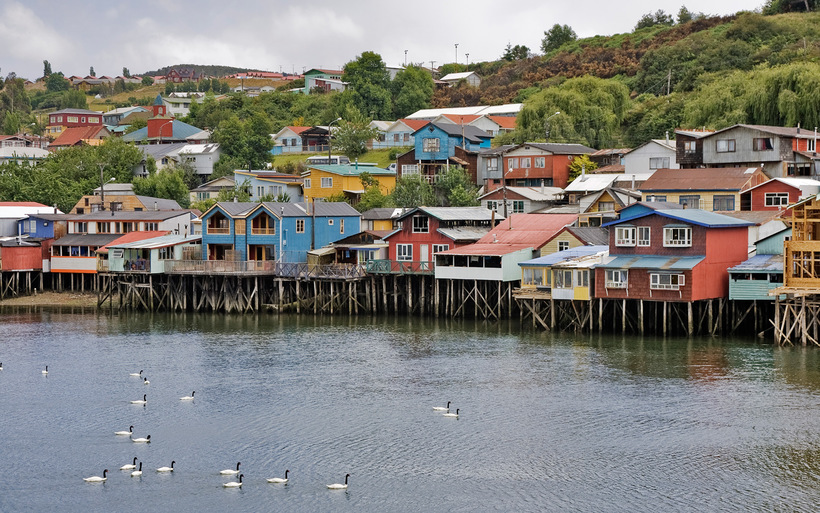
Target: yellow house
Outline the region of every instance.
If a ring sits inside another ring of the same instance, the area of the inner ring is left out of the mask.
[[[396,172],[373,165],[359,164],[351,164],[345,165],[336,164],[332,165],[312,165],[301,175],[305,182],[303,187],[305,201],[314,201],[317,197],[321,199],[343,195],[349,199],[352,204],[357,203],[361,195],[366,189],[361,180],[361,175],[365,172],[378,182],[379,187],[383,194],[389,194],[396,185]]]
[[[613,187],[607,187],[607,188],[592,194],[582,197],[579,201],[579,215],[578,226],[600,226],[605,223],[619,218],[616,210],[641,200],[641,194],[635,191]]]
[[[522,272],[521,289],[550,291],[553,287],[554,276],[554,268],[566,262],[589,257],[601,258],[608,253],[608,244],[584,246],[557,252],[519,263]],[[563,290],[563,295],[568,297],[561,297],[561,299],[572,299],[576,294],[575,285],[576,281],[579,289],[578,296],[584,296],[583,288],[586,288],[586,296],[591,289],[593,276],[589,273],[586,274],[586,285],[584,285],[584,273],[571,273],[570,280],[566,280],[564,275],[559,277],[559,289],[570,289],[569,293]],[[594,264],[589,260],[583,260],[585,265],[577,270],[581,271],[588,270]],[[573,282],[571,278],[577,274],[577,279]]]
[[[697,169],[659,169],[639,187],[643,201],[664,201],[684,205],[688,208],[693,208],[711,211],[738,211],[747,209],[741,207],[741,193],[768,180],[761,168],[699,168]]]
[[[581,246],[602,245],[608,245],[609,242],[608,229],[599,227],[576,227],[568,226],[563,228],[552,237],[541,249],[541,256],[544,256],[574,248]]]

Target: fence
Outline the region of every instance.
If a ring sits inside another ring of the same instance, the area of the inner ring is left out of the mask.
[[[306,263],[284,263],[272,261],[236,261],[214,260],[170,260],[165,262],[165,272],[169,274],[260,274],[300,278],[339,278],[343,279],[364,277],[366,273],[364,266],[351,264],[319,265],[310,265]]]
[[[367,262],[366,269],[367,273],[374,274],[434,274],[434,261],[405,261],[383,260],[371,260]]]

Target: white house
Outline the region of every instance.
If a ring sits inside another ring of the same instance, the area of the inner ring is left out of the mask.
[[[676,160],[676,146],[674,141],[659,139],[653,139],[635,148],[624,155],[623,159],[624,169],[624,173],[631,175],[644,175],[645,177],[658,169],[679,169],[680,167]]]
[[[187,144],[177,151],[177,158],[182,163],[186,163],[192,166],[196,174],[210,176],[213,172],[213,166],[219,159],[221,155],[220,147],[218,143],[210,143],[208,144]]]
[[[449,84],[450,88],[454,86],[458,83],[463,80],[467,82],[469,86],[477,87],[480,85],[481,79],[473,70],[469,72],[451,73],[441,78],[440,80]]]

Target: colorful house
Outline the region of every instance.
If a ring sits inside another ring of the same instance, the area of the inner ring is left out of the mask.
[[[586,146],[577,144],[543,143],[525,143],[509,148],[503,153],[499,176],[489,176],[490,180],[486,183],[488,189],[493,189],[503,185],[536,187],[541,185],[565,188],[569,182],[569,165],[574,157],[594,152],[595,150]],[[496,184],[495,178],[503,180],[501,184]]]
[[[363,230],[371,230],[382,231],[386,230],[390,232],[398,228],[398,219],[405,210],[401,208],[389,208],[373,208],[362,213],[362,226]]]
[[[385,132],[385,139],[383,144],[387,147],[407,147],[414,146],[415,140],[414,133],[428,124],[429,120],[397,119]]]
[[[482,206],[501,214],[519,213],[530,213],[550,206],[562,200],[563,192],[559,187],[510,187],[494,189],[478,198]],[[505,199],[507,204],[505,210],[504,205]]]
[[[581,258],[600,255],[602,257],[608,254],[608,244],[600,245],[580,246],[557,252],[546,254],[536,258],[519,263],[521,271],[521,288],[527,290],[535,290],[548,291],[552,290],[553,277],[552,268],[561,263]],[[589,284],[594,283],[594,272],[585,276],[579,276],[574,280],[566,280],[566,276],[562,276],[561,289],[574,283],[582,287],[583,283]],[[601,260],[595,259],[594,264],[600,263]]]
[[[362,173],[367,173],[377,181],[383,194],[389,194],[396,186],[396,172],[378,167],[373,164],[350,164],[344,165],[334,164],[332,165],[309,165],[307,171],[302,173],[304,195],[305,201],[312,201],[329,197],[343,195],[354,204],[358,202],[360,195],[366,191],[361,179]]]
[[[107,265],[109,272],[134,272],[152,274],[161,274],[168,270],[172,269],[173,264],[167,262],[198,259],[201,254],[201,235],[166,234],[133,241],[125,241],[121,239],[108,245],[106,249],[108,254]]]
[[[300,202],[304,200],[303,193],[303,178],[289,174],[272,171],[248,171],[234,170],[234,179],[237,187],[248,192],[252,202],[259,202],[265,199],[280,201],[287,195],[287,202]]]
[[[110,136],[111,132],[102,125],[95,125],[92,126],[65,128],[49,146],[49,149],[56,150],[75,146],[86,145],[95,146],[101,144],[102,140]]]
[[[769,292],[783,286],[784,281],[783,270],[784,259],[783,254],[784,242],[790,237],[792,232],[791,228],[785,227],[780,231],[762,239],[755,245],[756,254],[747,260],[729,269],[729,299],[737,301],[759,301],[772,302],[775,298]]]
[[[305,94],[309,94],[315,90],[323,92],[338,91],[345,91],[347,83],[341,81],[344,70],[318,69],[315,68],[303,73],[305,85],[302,91]]]
[[[471,177],[474,184],[477,179],[477,153],[480,148],[490,148],[491,136],[482,130],[471,126],[462,126],[446,123],[436,123],[432,122],[413,133],[414,141],[413,149],[399,156],[397,160],[399,176],[420,175],[431,183],[437,181],[437,176],[443,173],[451,166],[462,166]]]
[[[301,126],[287,126],[271,136],[274,142],[274,146],[270,152],[274,155],[278,155],[288,153],[298,153],[306,151],[300,134],[311,127]]]
[[[564,227],[547,240],[547,241],[541,249],[541,256],[545,256],[553,253],[566,251],[578,247],[586,246],[607,245],[609,241],[608,229],[599,227],[583,227],[570,225]]]
[[[712,211],[741,211],[741,193],[767,181],[767,177],[760,168],[700,168],[698,169],[659,169],[638,188],[641,193],[643,201],[658,201],[677,202],[690,208]]]
[[[766,210],[783,211],[785,216],[789,216],[788,206],[806,198],[820,193],[820,181],[814,179],[801,177],[778,177],[759,184],[741,193],[741,210],[762,211]]]
[[[695,209],[663,209],[653,210],[640,203],[621,211],[621,219],[604,225],[610,229],[609,256],[606,261],[596,267],[595,297],[603,298],[634,299],[689,302],[728,296],[728,269],[747,259],[747,231],[750,223],[717,213]]]
[[[607,222],[617,219],[618,215],[616,210],[641,200],[641,194],[632,190],[615,187],[608,187],[600,191],[584,196],[579,199],[579,207],[580,211],[579,226],[600,226]]]
[[[101,127],[103,123],[102,113],[85,109],[78,109],[70,108],[56,111],[49,114],[48,123],[46,129],[46,133],[49,137],[54,138],[58,136],[64,129],[71,128],[95,126]]]

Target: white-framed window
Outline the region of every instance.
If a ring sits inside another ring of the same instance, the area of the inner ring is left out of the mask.
[[[512,170],[519,167],[519,160],[518,158],[514,158],[510,157],[512,158],[508,158],[508,170]]]
[[[553,271],[554,276],[553,285],[554,288],[572,288],[572,270],[557,269]]]
[[[685,285],[685,275],[681,274],[659,273],[650,273],[650,288],[656,290],[678,290]]]
[[[423,146],[423,152],[440,152],[440,139],[436,138],[425,138],[422,140]]]
[[[433,254],[440,252],[446,251],[450,248],[448,244],[433,244],[432,247]]]
[[[311,188],[311,180],[310,178],[306,178],[305,180],[304,178],[304,188],[308,189]]]
[[[333,186],[333,178],[331,177],[322,177],[321,180],[321,188],[332,188]]]
[[[429,233],[429,218],[426,216],[413,216],[412,221],[412,233]]]
[[[417,164],[408,165],[404,164],[401,169],[402,173],[402,176],[418,175],[420,171],[419,169],[419,165]]]
[[[721,139],[716,141],[716,152],[720,153],[727,152],[735,152],[735,139]]]
[[[344,219],[340,219],[340,224],[339,222],[340,230],[340,234],[343,234],[344,232],[344,227],[345,229],[344,223]]]
[[[522,285],[539,286],[543,284],[543,270],[540,268],[532,268],[522,267]]]
[[[789,194],[786,192],[778,192],[776,193],[765,193],[764,196],[765,206],[769,207],[786,206],[789,204]]]
[[[521,158],[521,167],[526,169],[531,167],[531,158],[527,157],[528,158]]]
[[[157,231],[159,228],[159,223],[157,222],[146,222],[145,221],[144,226],[145,231]]]
[[[670,161],[670,157],[653,157],[649,159],[649,169],[662,169],[669,168]]]
[[[498,170],[498,160],[497,156],[492,158],[488,158],[487,161],[487,170],[491,172],[494,172]]]
[[[605,288],[616,288],[623,289],[627,288],[628,280],[628,271],[621,269],[607,269],[605,275]]]
[[[535,157],[534,160],[534,167],[537,168],[545,168],[545,157]]]
[[[633,226],[617,226],[615,232],[615,246],[623,246],[630,247],[635,246],[636,242],[636,228]]]
[[[692,231],[691,227],[685,226],[674,226],[670,227],[664,227],[664,239],[663,243],[664,247],[690,247],[692,243]]]
[[[522,200],[513,200],[512,203],[512,213],[524,213],[524,203],[526,203]]]
[[[67,116],[66,121],[69,123],[79,123],[79,116]]]
[[[305,220],[303,219],[297,219],[296,222],[296,233],[304,233],[305,231]]]
[[[396,143],[400,142],[400,138],[401,134],[399,133],[394,133],[393,136],[393,142],[397,142]]]
[[[637,227],[637,246],[644,247],[650,246],[651,227],[646,226]]]
[[[329,226],[333,226],[334,224],[334,219],[330,218],[332,219],[328,219],[328,224]]]
[[[257,199],[260,198],[262,198],[265,194],[264,189],[265,191],[265,187],[263,186],[257,186]]]
[[[495,200],[488,200],[487,203],[487,207],[488,209],[493,211],[498,212],[498,210],[500,202]]]
[[[811,152],[815,152],[816,150],[816,140],[814,139],[809,139],[807,142],[807,151]]]
[[[413,252],[412,249],[412,244],[397,244],[396,248],[397,252],[397,261],[412,261],[412,256]]]
[[[88,223],[86,222],[75,222],[74,225],[74,233],[87,233],[88,229]]]
[[[589,287],[589,270],[575,270],[575,286],[580,287]]]
[[[569,249],[570,249],[570,242],[568,241],[558,241],[558,251],[565,251]]]
[[[696,152],[696,141],[684,141],[684,153],[688,155],[697,153]]]

